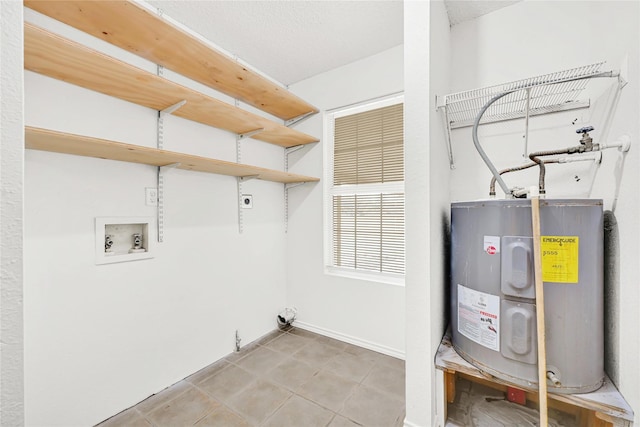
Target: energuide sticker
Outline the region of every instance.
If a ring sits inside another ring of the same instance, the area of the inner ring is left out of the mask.
[[[458,332],[473,341],[492,350],[499,351],[500,341],[499,315],[500,311],[500,298],[497,296],[477,291],[458,284],[458,302],[457,306]]]
[[[542,270],[542,278],[544,282],[569,283],[578,283],[579,257],[579,236],[541,236]]]
[[[483,251],[490,255],[494,255],[500,253],[500,236],[484,236],[483,245]]]

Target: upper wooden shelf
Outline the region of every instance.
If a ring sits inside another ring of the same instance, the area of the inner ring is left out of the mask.
[[[304,115],[318,112],[316,108],[294,95],[290,92],[255,72],[249,70],[233,59],[219,52],[193,35],[188,33],[144,7],[132,1],[43,1],[25,0],[24,4],[28,7],[106,41],[251,105],[285,120],[289,120]]]
[[[157,110],[163,110],[186,99],[186,104],[172,113],[173,115],[240,134],[245,134],[258,129],[264,129],[251,138],[286,147],[318,142],[316,138],[228,104],[148,72],[27,23],[25,23],[24,30],[24,67],[29,70],[89,89]]]
[[[319,180],[319,178],[305,176],[253,166],[164,150],[106,140],[38,128],[32,127],[25,127],[25,148],[82,156],[138,163],[155,166],[164,166],[179,163],[176,167],[180,169],[239,177],[252,177],[263,180],[284,183],[314,182]]]

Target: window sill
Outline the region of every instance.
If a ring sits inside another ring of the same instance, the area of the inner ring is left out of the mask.
[[[405,276],[400,274],[382,273],[363,270],[359,270],[344,268],[329,266],[325,266],[325,273],[326,275],[342,277],[353,279],[387,284],[391,285],[404,287],[405,283]]]

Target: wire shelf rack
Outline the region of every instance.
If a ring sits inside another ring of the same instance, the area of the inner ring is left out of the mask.
[[[511,92],[491,105],[481,119],[480,124],[516,119],[555,112],[590,107],[590,99],[580,99],[580,95],[587,86],[592,77],[618,77],[619,73],[615,71],[603,71],[605,61],[588,65],[497,85],[455,93],[437,97],[437,107],[444,110],[443,118],[447,129],[447,137],[449,144],[449,153],[451,165],[453,168],[453,156],[450,143],[450,131],[454,129],[473,125],[476,117],[483,107],[494,97],[500,94]]]
[[[526,89],[530,89],[530,98],[529,115],[541,114],[575,108],[589,107],[589,101],[582,101],[578,99],[580,94],[585,88],[589,82],[588,78],[599,75],[604,62],[600,62],[586,66],[539,76],[484,88],[450,94],[444,97],[447,114],[451,129],[473,125],[475,118],[480,110],[490,99],[499,94],[514,91],[495,103],[488,109],[480,123],[487,123],[525,117],[528,94]]]

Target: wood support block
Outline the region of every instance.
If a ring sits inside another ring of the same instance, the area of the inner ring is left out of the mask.
[[[447,401],[449,403],[454,403],[456,394],[456,390],[455,386],[456,382],[456,376],[455,372],[445,371],[445,380],[446,384],[445,385]]]

